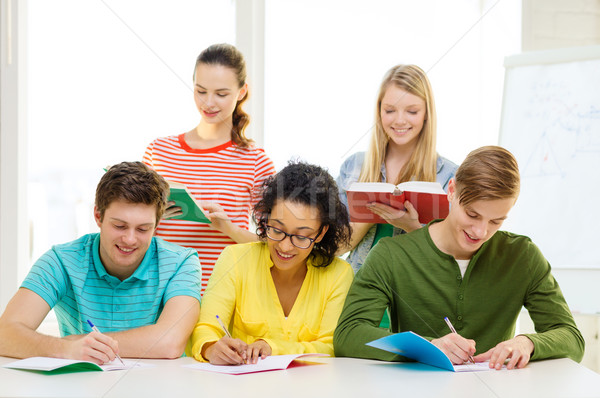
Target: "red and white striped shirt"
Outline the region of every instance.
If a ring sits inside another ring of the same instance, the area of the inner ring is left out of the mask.
[[[142,160],[166,179],[185,184],[197,200],[216,202],[221,205],[233,223],[248,230],[252,206],[259,200],[259,189],[266,178],[275,173],[274,165],[261,148],[240,148],[231,141],[209,149],[193,149],[184,141],[184,134],[155,139],[147,148]],[[181,220],[172,219],[161,221],[155,234],[168,241],[197,250],[202,268],[202,294],[205,289],[215,263],[221,252],[227,246],[235,243],[231,238],[203,223]]]

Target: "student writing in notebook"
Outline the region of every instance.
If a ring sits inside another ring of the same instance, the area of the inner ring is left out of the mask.
[[[145,149],[144,162],[169,180],[184,184],[201,204],[212,223],[206,224],[178,219],[164,219],[157,228],[157,235],[171,242],[197,250],[203,270],[202,281],[203,292],[218,257],[224,248],[230,244],[248,242],[257,240],[256,234],[249,230],[250,213],[259,196],[258,189],[264,180],[275,172],[274,165],[262,149],[255,147],[252,141],[244,133],[251,119],[242,107],[249,94],[244,57],[238,49],[228,44],[214,44],[202,51],[196,61],[193,77],[194,102],[200,114],[199,125],[184,133],[156,139]],[[173,206],[165,212],[165,218],[181,214],[181,208]]]
[[[0,355],[21,358],[41,356],[84,360],[102,364],[112,361],[115,357],[176,358],[181,356],[199,313],[201,271],[196,252],[165,241],[153,235],[165,209],[169,186],[164,179],[141,162],[124,162],[109,168],[97,186],[94,211],[94,218],[101,232],[85,235],[74,241],[54,246],[37,260],[0,319]],[[35,331],[51,309],[56,311],[61,337],[48,336]]]
[[[375,122],[367,152],[359,152],[352,155],[342,163],[337,181],[342,201],[347,205],[346,192],[353,182],[387,182],[395,184],[412,180],[425,181],[438,181],[445,190],[457,166],[436,153],[436,141],[437,119],[432,88],[424,71],[416,65],[397,65],[390,69],[385,75],[380,87],[376,103]],[[409,201],[406,205],[407,211],[395,209],[382,203],[374,203],[371,210],[386,220],[389,224],[351,223],[352,233],[350,244],[341,251],[351,250],[348,259],[355,272],[362,266],[369,251],[381,237],[412,231],[422,226],[418,221],[418,215]]]
[[[480,148],[470,153],[458,169],[448,188],[448,198],[451,204],[450,213],[444,221],[432,221],[425,227],[403,235],[383,239],[370,253],[354,280],[335,332],[334,343],[336,355],[387,360],[403,360],[400,356],[370,347],[364,344],[392,333],[376,326],[386,308],[390,314],[392,332],[412,331],[428,339],[442,350],[454,364],[462,364],[473,354],[476,362],[489,360],[489,367],[500,369],[507,359],[507,369],[524,367],[531,360],[566,357],[581,361],[584,350],[584,342],[547,261],[534,243],[527,237],[499,230],[519,195],[520,179],[517,163],[510,152],[500,147],[491,146]],[[517,318],[523,307],[527,309],[537,332],[514,336]],[[443,317],[448,317],[458,333],[450,333]]]
[[[353,276],[350,264],[334,256],[340,245],[347,241],[349,233],[348,214],[339,200],[337,187],[331,176],[320,167],[302,163],[291,163],[265,183],[261,199],[254,209],[254,216],[261,241],[229,246],[222,253],[216,265],[203,298],[200,318],[191,338],[191,355],[198,360],[220,365],[256,363],[259,357],[284,354],[319,353],[333,354],[333,332]],[[216,316],[230,332],[231,336],[226,335]]]

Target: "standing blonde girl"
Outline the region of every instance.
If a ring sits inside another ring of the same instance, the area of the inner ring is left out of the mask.
[[[396,65],[387,72],[380,87],[376,106],[375,123],[368,151],[353,154],[342,164],[337,182],[340,190],[340,198],[347,205],[346,191],[353,182],[387,182],[395,184],[411,180],[426,181],[437,181],[446,189],[457,168],[456,164],[436,154],[436,115],[434,99],[430,83],[424,71],[416,65]],[[417,213],[410,202],[405,202],[406,211],[398,210],[380,203],[375,203],[370,206],[371,211],[381,216],[389,224],[351,223],[352,233],[350,245],[346,250],[351,250],[348,259],[356,273],[364,262],[369,251],[380,238],[412,231],[421,227]]]

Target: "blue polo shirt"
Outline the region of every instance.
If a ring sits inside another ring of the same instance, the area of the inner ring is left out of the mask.
[[[34,292],[44,299],[55,311],[59,324],[61,336],[89,333],[91,329],[87,323],[88,318],[103,332],[115,332],[155,324],[168,300],[176,296],[192,296],[200,302],[201,278],[201,268],[196,251],[154,237],[142,261],[134,273],[123,281],[108,274],[100,260],[99,253],[100,233],[85,235],[72,242],[56,245],[37,260],[21,286]]]

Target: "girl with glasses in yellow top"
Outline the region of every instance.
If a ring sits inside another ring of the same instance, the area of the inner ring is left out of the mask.
[[[200,318],[192,334],[190,354],[198,360],[220,365],[254,363],[265,356],[304,353],[325,353],[333,355],[333,334],[353,277],[353,272],[349,264],[334,255],[349,240],[349,223],[346,209],[339,199],[337,186],[331,176],[320,167],[303,163],[291,163],[275,176],[268,179],[263,186],[262,198],[255,208],[253,215],[261,241],[230,246],[223,251],[217,262],[202,301]],[[216,318],[222,320],[227,333]]]

